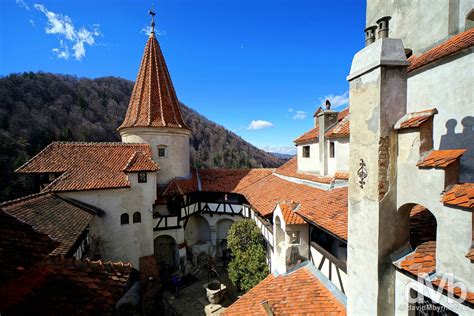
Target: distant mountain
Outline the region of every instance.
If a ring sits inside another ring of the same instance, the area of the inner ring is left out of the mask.
[[[284,161],[288,161],[296,155],[285,154],[273,152],[267,152],[270,154]]]
[[[13,171],[53,141],[120,141],[120,137],[116,129],[123,119],[133,87],[133,82],[121,78],[109,77],[93,79],[79,78],[67,75],[28,72],[21,74],[13,74],[0,79],[0,201],[14,198],[31,193],[34,189],[30,178],[16,175]],[[224,167],[229,168],[276,167],[282,164],[283,160],[257,148],[223,127],[209,120],[187,106],[182,105],[186,123],[192,129],[191,146],[191,157],[193,165],[202,168]]]

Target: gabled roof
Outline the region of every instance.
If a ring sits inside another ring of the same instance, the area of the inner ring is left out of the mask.
[[[314,142],[318,140],[319,136],[319,124],[316,124],[316,126],[307,132],[305,132],[305,133],[294,140],[294,143],[298,145],[310,142]]]
[[[247,187],[272,174],[274,169],[260,168],[253,169],[206,169],[198,170],[202,185],[202,191],[218,192],[241,193]]]
[[[158,195],[162,196],[183,195],[192,192],[198,191],[198,177],[196,169],[191,169],[191,178],[176,178],[170,181],[161,191]]]
[[[338,188],[327,191],[310,186],[285,180],[275,175],[270,175],[251,185],[240,192],[257,211],[263,216],[271,215],[278,202],[283,200],[296,202],[301,205],[296,212],[306,220],[322,228],[343,240],[347,240],[348,234],[347,230],[348,210],[348,202],[347,187],[343,188]]]
[[[433,48],[420,56],[412,56],[407,60],[411,63],[407,71],[409,72],[422,67],[435,61],[461,51],[474,45],[474,28],[465,31],[454,36],[443,43]]]
[[[451,187],[444,195],[442,199],[443,203],[449,205],[467,208],[474,209],[474,183],[466,183],[462,184],[457,184]]]
[[[418,167],[425,167],[444,168],[458,160],[466,151],[466,149],[455,149],[453,150],[433,150],[423,159],[419,162],[417,164]]]
[[[280,208],[283,215],[284,222],[288,225],[292,225],[305,224],[306,222],[302,217],[295,212],[295,203],[288,203],[284,202],[286,203],[279,203]]]
[[[164,127],[189,129],[186,125],[183,118],[180,107],[162,52],[153,32],[152,32],[147,42],[143,56],[126,115],[122,124],[117,130],[130,127]]]
[[[53,142],[22,166],[15,171],[21,173],[53,173],[61,175],[47,186],[43,191],[65,191],[88,190],[130,187],[130,183],[125,172],[126,169],[133,171],[154,171],[159,168],[150,161],[152,156],[151,149],[148,144],[118,143]]]
[[[330,184],[334,177],[325,176],[327,177],[320,176],[313,174],[298,172],[297,167],[297,157],[295,156],[275,170],[275,173],[281,175],[315,182],[327,184]]]
[[[224,311],[224,315],[268,315],[262,305],[262,301],[267,301],[269,306],[275,315],[346,315],[346,309],[344,305],[307,266],[299,268],[295,271],[285,275],[275,276],[271,274],[245,294]]]
[[[58,247],[53,250],[50,254],[56,254],[65,255],[69,254],[75,244],[79,239],[86,228],[95,215],[88,209],[84,209],[77,206],[52,193],[42,193],[7,202],[0,204],[0,209],[12,216],[30,225],[35,229],[47,235],[51,238],[59,243]]]

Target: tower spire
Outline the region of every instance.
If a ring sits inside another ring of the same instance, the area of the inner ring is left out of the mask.
[[[154,6],[152,3],[152,7],[148,12],[148,14],[150,14],[152,19],[151,24],[151,34],[154,34],[155,23],[154,18],[156,14],[154,10]]]

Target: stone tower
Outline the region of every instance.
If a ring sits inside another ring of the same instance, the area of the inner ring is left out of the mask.
[[[355,55],[348,79],[350,83],[350,109],[351,121],[350,144],[349,208],[348,269],[348,315],[393,315],[395,272],[389,257],[392,252],[403,247],[406,239],[402,232],[408,231],[407,224],[397,217],[396,186],[397,136],[393,127],[397,120],[406,113],[407,87],[407,77],[406,68],[408,64],[401,39],[386,38],[383,34],[378,40],[364,48]]]
[[[150,35],[146,45],[138,74],[124,121],[118,129],[123,142],[132,143],[147,143],[151,145],[153,158],[160,168],[157,179],[157,184],[165,184],[177,177],[188,177],[190,173],[190,152],[189,139],[191,132],[184,122],[179,103],[161,50],[153,30]],[[151,26],[154,27],[154,21]]]

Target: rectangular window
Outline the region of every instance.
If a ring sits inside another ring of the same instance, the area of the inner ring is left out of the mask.
[[[163,147],[159,147],[158,150],[158,157],[165,157],[165,148]]]
[[[146,183],[147,181],[147,173],[145,172],[139,172],[138,175],[138,182],[141,183]]]
[[[309,158],[310,156],[310,146],[303,146],[303,157],[305,158]]]
[[[330,158],[335,158],[335,144],[334,142],[330,142],[329,154]]]

